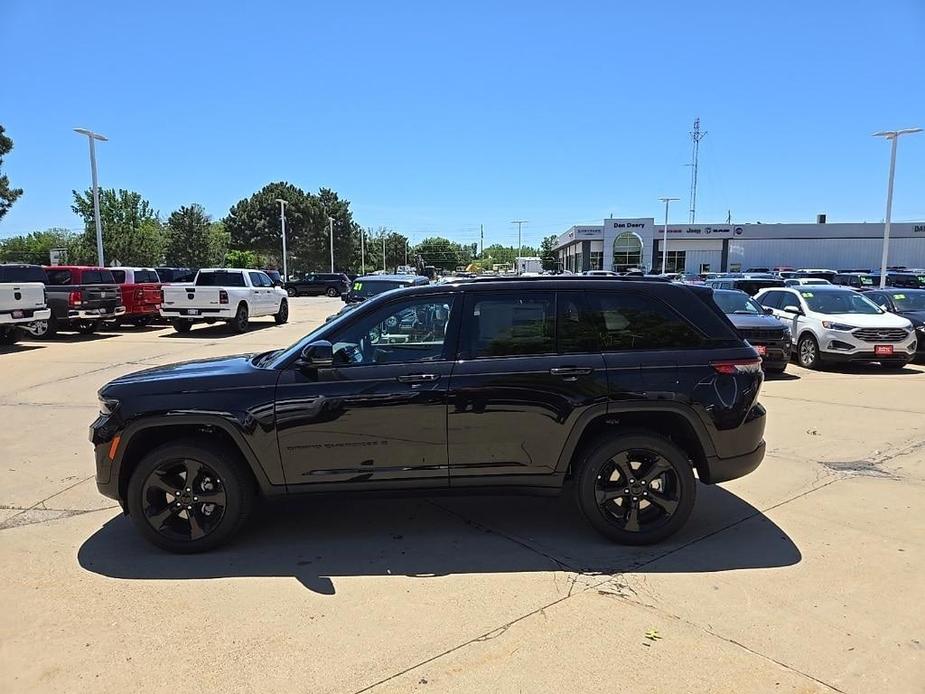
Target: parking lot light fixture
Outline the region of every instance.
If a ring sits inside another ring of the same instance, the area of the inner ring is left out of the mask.
[[[676,197],[663,197],[659,199],[665,203],[665,218],[663,232],[662,264],[661,273],[664,275],[666,271],[666,264],[668,239],[667,235],[668,231],[668,226],[669,206],[670,202],[680,200]]]
[[[876,137],[883,137],[891,142],[891,154],[888,184],[886,211],[884,226],[884,232],[879,287],[883,289],[886,285],[886,279],[891,221],[891,214],[894,180],[897,146],[899,136],[921,132],[923,128],[908,128],[899,130],[885,131],[878,131],[872,135]]]
[[[98,263],[98,267],[105,267],[100,214],[99,207],[99,195],[97,169],[95,150],[95,140],[108,141],[107,137],[101,134],[97,133],[85,128],[74,128],[74,132],[88,137],[91,168],[92,190],[93,203],[97,245]]]
[[[282,233],[282,248],[283,282],[288,281],[287,250],[286,228],[285,207],[288,203],[288,201],[281,199],[276,199],[276,202],[280,204],[281,229]]]

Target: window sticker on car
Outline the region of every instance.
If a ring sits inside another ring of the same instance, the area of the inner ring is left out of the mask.
[[[802,297],[807,298],[811,298],[813,297],[813,293],[811,292],[802,292],[801,295]]]
[[[352,288],[356,291],[360,291],[362,288],[362,282],[355,282]]]

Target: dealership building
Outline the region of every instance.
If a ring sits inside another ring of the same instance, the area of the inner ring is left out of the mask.
[[[670,272],[737,272],[752,268],[790,266],[796,268],[867,269],[878,270],[880,266],[884,225],[880,223],[826,223],[820,214],[819,222],[811,224],[668,224],[666,270]],[[596,269],[619,271],[635,268],[661,270],[665,228],[653,218],[608,218],[601,225],[573,226],[558,237],[556,248],[561,269],[576,272]],[[888,264],[919,268],[925,267],[925,221],[908,223],[892,223]]]

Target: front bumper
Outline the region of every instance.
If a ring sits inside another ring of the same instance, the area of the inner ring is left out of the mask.
[[[21,317],[14,318],[12,312],[6,312],[0,315],[0,325],[13,325],[28,324],[38,320],[49,320],[52,311],[48,308],[30,310],[25,308],[21,312]]]
[[[911,360],[916,354],[917,349],[921,348],[918,338],[923,336],[921,332],[912,330],[907,338],[896,342],[885,340],[881,342],[872,342],[858,339],[851,332],[831,330],[824,330],[819,337],[819,347],[823,357],[827,361],[839,363],[888,360]],[[876,347],[882,345],[892,347],[892,354],[879,354]]]

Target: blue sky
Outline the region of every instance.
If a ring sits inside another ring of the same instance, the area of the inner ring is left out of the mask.
[[[812,221],[816,212],[827,212],[831,221],[880,221],[884,211],[889,145],[869,135],[879,129],[925,125],[925,4],[922,0],[729,2],[400,2],[132,2],[102,0],[92,3],[4,0],[0,8],[0,46],[6,67],[0,98],[0,120],[16,143],[2,170],[26,192],[0,224],[0,237],[53,226],[80,226],[69,207],[71,189],[89,186],[87,144],[71,128],[85,126],[110,136],[98,149],[101,186],[138,189],[164,216],[181,204],[200,202],[217,218],[233,203],[270,181],[286,179],[310,191],[327,185],[351,201],[356,220],[367,226],[389,225],[417,239],[434,232],[470,243],[485,223],[487,243],[516,241],[512,219],[527,219],[525,242],[609,216],[660,216],[659,195],[679,196],[672,219],[687,220],[691,122],[699,115],[708,134],[702,144],[697,221],[724,221],[730,208],[734,221]],[[925,133],[900,141],[893,219],[925,220]]]

